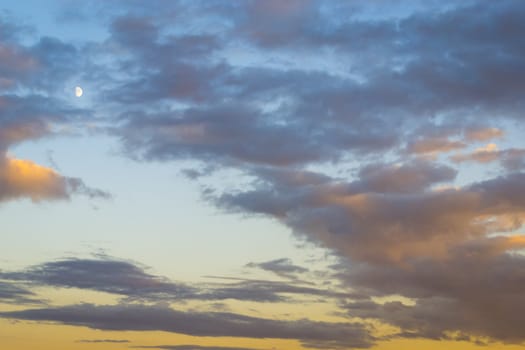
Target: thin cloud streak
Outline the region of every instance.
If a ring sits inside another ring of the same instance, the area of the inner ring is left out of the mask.
[[[185,334],[195,336],[218,337],[270,338],[279,339],[298,339],[307,346],[308,342],[329,343],[335,343],[340,347],[369,348],[372,344],[373,338],[368,334],[368,330],[360,323],[336,323],[318,322],[306,320],[285,321],[252,317],[229,313],[210,312],[206,313],[177,311],[166,307],[135,305],[128,305],[98,306],[86,304],[61,307],[34,309],[0,313],[0,317],[22,320],[58,322],[62,324],[87,327],[93,329],[117,331],[161,331]]]
[[[115,259],[107,257],[96,259],[80,259],[72,258],[56,261],[48,262],[19,271],[0,271],[0,278],[5,280],[5,288],[9,287],[18,290],[18,285],[42,286],[49,286],[61,288],[76,288],[103,292],[118,295],[129,301],[139,300],[154,302],[200,300],[205,301],[238,300],[260,302],[294,302],[294,297],[301,296],[319,297],[337,299],[347,296],[347,293],[307,286],[296,279],[285,281],[251,280],[241,279],[232,283],[194,284],[188,284],[176,282],[164,277],[148,273],[144,267],[129,261]]]

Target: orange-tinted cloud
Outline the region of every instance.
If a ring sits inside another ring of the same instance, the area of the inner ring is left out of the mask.
[[[72,193],[81,193],[93,197],[98,197],[107,198],[109,194],[99,190],[88,188],[80,179],[65,177],[61,175],[52,169],[39,165],[31,161],[12,158],[6,155],[0,162],[0,202],[13,199],[22,198],[28,198],[34,201],[64,199],[68,199]]]
[[[408,144],[407,150],[409,153],[413,153],[421,155],[436,155],[440,153],[445,153],[449,152],[466,147],[466,144],[460,141],[455,140],[451,140],[445,137],[429,137],[425,138],[421,138]]]
[[[495,138],[499,138],[503,137],[505,133],[502,129],[493,127],[487,127],[483,128],[471,128],[465,131],[465,138],[469,141],[486,141]]]
[[[496,144],[491,143],[477,149],[470,153],[463,153],[455,154],[449,158],[454,162],[459,163],[466,162],[489,163],[498,161],[501,165],[501,166],[510,171],[517,171],[525,168],[525,149],[519,148],[512,148],[499,150]]]
[[[481,163],[488,163],[497,160],[499,155],[499,151],[497,145],[493,143],[490,143],[485,146],[478,148],[474,151],[470,153],[466,154],[460,154],[454,155],[450,158],[455,162],[473,161]]]
[[[31,161],[10,158],[6,157],[3,161],[0,167],[0,200],[10,199],[20,197],[28,197],[35,201],[46,199],[52,199],[67,198],[69,194],[68,184],[68,180],[49,168],[38,165]]]
[[[267,182],[257,184],[253,190],[233,195],[223,195],[219,200],[219,204],[274,216],[297,232],[331,249],[344,258],[341,277],[356,294],[369,296],[362,301],[351,302],[348,307],[349,316],[377,320],[400,328],[399,337],[422,337],[436,339],[451,339],[450,332],[457,332],[468,341],[482,336],[516,344],[525,341],[521,328],[516,321],[523,316],[525,301],[522,291],[525,286],[522,272],[525,267],[525,258],[516,252],[525,248],[524,236],[513,234],[525,223],[525,173],[516,173],[457,188],[434,190],[431,184],[455,175],[446,168],[421,162],[397,166],[377,166],[359,173],[360,178],[351,182],[335,181],[327,178],[308,176],[309,181],[293,182],[283,180],[302,176],[267,176]],[[412,300],[414,305],[406,305],[399,302],[378,303],[367,299],[373,296],[386,296],[400,295]]]

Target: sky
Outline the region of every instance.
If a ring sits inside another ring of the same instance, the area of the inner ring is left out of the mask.
[[[407,1],[270,0],[78,1],[0,1],[0,343],[2,349],[39,350],[300,350],[525,349],[525,148],[523,119],[525,110],[525,2],[519,0]]]

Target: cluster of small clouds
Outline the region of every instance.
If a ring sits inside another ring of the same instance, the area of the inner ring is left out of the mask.
[[[525,218],[525,149],[518,145],[501,148],[495,143],[512,137],[511,126],[523,121],[523,93],[525,89],[525,3],[513,0],[449,2],[431,5],[416,1],[410,6],[388,6],[392,14],[374,15],[374,5],[354,2],[264,1],[169,2],[161,15],[155,10],[160,3],[126,3],[126,11],[111,5],[95,11],[108,23],[106,39],[90,45],[85,59],[93,58],[89,70],[100,90],[94,98],[100,111],[113,125],[105,130],[119,139],[127,156],[144,161],[175,161],[186,159],[207,164],[204,172],[193,168],[187,171],[196,181],[220,168],[235,168],[255,179],[247,188],[228,191],[208,187],[204,197],[222,209],[276,218],[300,237],[328,248],[343,259],[338,276],[359,299],[340,303],[350,317],[379,321],[399,328],[398,337],[450,338],[475,341],[483,337],[505,342],[522,343],[525,338],[520,328],[525,300],[520,293],[525,287],[522,226]],[[324,323],[271,321],[228,314],[186,314],[172,310],[132,305],[109,306],[80,305],[3,313],[5,317],[54,321],[100,329],[161,330],[198,334],[182,325],[167,329],[166,324],[190,318],[204,330],[198,335],[299,338],[308,344],[343,338],[355,341],[341,346],[366,347],[374,342],[362,323],[333,325],[333,333]],[[64,197],[84,186],[43,167],[9,158],[6,150],[14,143],[50,134],[49,123],[69,121],[73,113],[51,98],[42,103],[42,95],[0,95],[0,200],[23,196],[35,199]],[[282,301],[282,293],[316,294],[305,287],[248,282],[207,292],[152,276],[129,265],[110,265],[129,279],[104,280],[105,265],[95,281],[82,274],[104,263],[79,261],[56,262],[1,278],[96,289],[135,298],[170,295],[215,300],[244,294],[245,300]],[[67,76],[76,48],[49,37],[29,48],[18,43],[12,25],[5,22],[6,41],[0,48],[0,89],[19,84],[32,84],[46,90],[50,75]],[[284,260],[250,264],[290,279],[302,270]],[[498,172],[456,183],[458,174],[472,161]],[[370,297],[400,295],[413,301],[410,305],[399,302],[375,303]],[[352,177],[322,170],[325,163],[352,170]],[[81,274],[84,285],[74,285],[67,271],[76,263],[72,273]],[[11,299],[26,296],[14,290]],[[114,311],[127,317],[114,318]],[[94,8],[86,6],[86,17]]]
[[[40,308],[33,308],[20,311],[0,312],[0,317],[36,321],[51,321],[64,324],[82,326],[103,330],[165,331],[196,336],[298,339],[306,346],[314,343],[323,348],[329,345],[341,348],[356,347],[368,347],[374,342],[366,325],[358,322],[317,322],[303,319],[292,321],[245,316],[241,314],[211,311],[181,311],[170,308],[165,302],[183,302],[191,300],[212,301],[232,300],[266,302],[293,302],[293,299],[285,298],[281,295],[321,297],[325,299],[337,300],[346,297],[345,293],[326,290],[309,286],[300,286],[298,280],[279,282],[237,279],[235,283],[216,283],[212,286],[200,285],[188,285],[147,273],[144,267],[131,262],[105,257],[93,259],[79,259],[73,258],[44,263],[19,271],[0,271],[0,302],[14,302],[20,305],[40,304]],[[95,305],[86,303],[68,306],[45,306],[46,300],[40,300],[29,290],[35,287],[76,288],[114,294],[122,297],[117,305]],[[307,271],[285,261],[248,264],[254,268],[260,267],[277,273],[294,271],[299,274]],[[79,341],[84,343],[115,342],[125,342],[118,340],[95,339]]]
[[[16,284],[3,284],[2,300],[17,299],[29,292],[23,289],[23,285],[50,286],[61,288],[74,288],[87,289],[122,296],[125,301],[146,301],[153,302],[193,300],[216,301],[231,299],[238,300],[261,302],[276,302],[293,301],[284,295],[306,295],[337,299],[346,296],[345,293],[321,289],[315,286],[307,285],[299,279],[299,274],[308,270],[292,264],[279,264],[275,267],[276,261],[247,264],[251,268],[259,268],[273,272],[278,276],[287,276],[287,280],[277,281],[246,279],[241,278],[225,283],[220,283],[201,285],[190,285],[147,273],[144,267],[132,262],[108,258],[96,259],[69,259],[49,262],[30,267],[24,270],[9,272],[0,270],[0,279]],[[292,275],[292,266],[296,273]],[[293,279],[295,283],[289,283]]]

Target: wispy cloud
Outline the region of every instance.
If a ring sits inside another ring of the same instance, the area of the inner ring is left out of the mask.
[[[12,283],[0,281],[0,302],[4,303],[21,304],[37,304],[41,303],[36,294],[27,289],[20,286],[15,285]]]
[[[146,349],[153,349],[176,350],[262,350],[264,349],[250,348],[233,347],[213,346],[209,346],[187,345],[158,345],[156,346],[134,346],[131,348]]]
[[[93,344],[100,343],[117,343],[115,344],[124,343],[128,343],[131,341],[127,340],[111,339],[83,339],[75,341],[78,343],[95,343]]]
[[[206,313],[177,311],[166,307],[148,306],[132,304],[128,305],[98,306],[87,304],[71,306],[35,309],[0,313],[0,317],[24,320],[58,322],[63,324],[86,327],[103,330],[150,331],[162,331],[178,333],[196,336],[225,337],[298,339],[306,345],[310,342],[336,344],[340,347],[367,348],[371,346],[373,340],[365,326],[361,323],[338,323],[318,322],[306,320],[286,321],[245,316],[239,314],[210,312]]]
[[[165,277],[154,275],[147,272],[145,267],[133,262],[106,257],[96,259],[79,259],[73,258],[49,262],[33,266],[21,271],[0,271],[0,277],[6,281],[6,289],[12,282],[12,288],[18,288],[17,285],[50,286],[62,288],[77,288],[109,293],[119,295],[129,300],[141,300],[157,302],[166,301],[203,300],[203,301],[240,300],[262,302],[281,302],[286,301],[293,302],[293,299],[286,296],[313,296],[337,299],[346,296],[347,293],[318,288],[302,284],[297,281],[277,281],[238,279],[233,282],[206,284],[190,284],[173,281]]]

